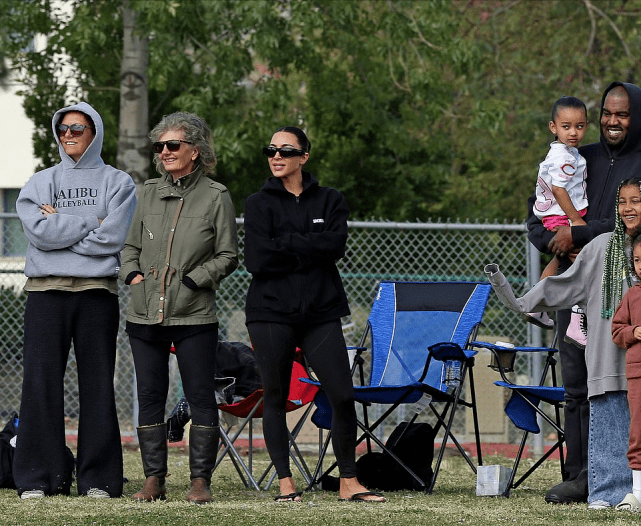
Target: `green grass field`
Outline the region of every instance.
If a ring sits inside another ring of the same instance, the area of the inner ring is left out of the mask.
[[[122,499],[97,500],[84,497],[52,497],[39,500],[20,500],[14,490],[0,490],[0,524],[5,525],[198,525],[271,525],[275,526],[316,524],[382,525],[426,525],[459,524],[484,526],[490,524],[574,525],[579,524],[618,524],[638,522],[641,516],[613,511],[587,511],[587,505],[549,505],[544,502],[544,493],[552,485],[560,481],[558,461],[550,461],[538,470],[508,498],[475,496],[476,477],[459,457],[446,458],[433,495],[407,491],[387,493],[388,502],[381,504],[339,502],[336,493],[318,491],[305,493],[303,503],[274,503],[273,498],[277,493],[277,484],[265,493],[245,489],[230,462],[226,460],[213,475],[212,489],[215,502],[200,506],[184,502],[188,487],[189,472],[187,451],[170,447],[167,502],[137,503],[129,497],[142,486],[143,476],[139,452],[125,450],[125,474],[129,481],[125,486],[125,494]],[[487,457],[483,463],[509,465],[509,461],[498,457]],[[265,467],[268,461],[264,453],[255,457],[255,468]]]

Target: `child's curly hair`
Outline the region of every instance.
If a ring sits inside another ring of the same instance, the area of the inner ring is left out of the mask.
[[[637,246],[641,245],[641,225],[638,225],[633,231],[630,237],[630,245],[631,249],[630,258],[630,268],[632,273],[636,274],[634,262],[634,250]],[[637,277],[641,278],[641,276]]]

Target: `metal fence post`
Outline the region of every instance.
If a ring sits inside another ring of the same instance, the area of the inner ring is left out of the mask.
[[[537,283],[541,274],[540,265],[540,255],[538,251],[529,241],[526,245],[528,265],[528,274],[527,278],[530,289]],[[542,371],[541,357],[538,353],[531,356],[531,364],[532,368],[530,378],[536,381],[540,378]],[[537,326],[532,325],[530,329],[531,340],[530,345],[537,347],[542,346],[542,329]],[[540,456],[543,454],[544,446],[544,440],[543,433],[533,434],[533,447],[535,455]],[[537,420],[540,428],[543,429],[543,418],[537,414]]]

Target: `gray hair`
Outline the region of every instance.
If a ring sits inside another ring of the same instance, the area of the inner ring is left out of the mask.
[[[192,113],[184,112],[176,112],[169,115],[165,115],[157,125],[150,132],[149,137],[152,143],[159,141],[161,136],[169,131],[183,131],[184,139],[200,152],[196,161],[196,165],[203,166],[205,174],[210,175],[214,173],[214,168],[217,162],[213,144],[213,139],[211,131],[207,124],[203,119]],[[167,173],[158,154],[154,154],[154,163],[159,173],[167,176]]]

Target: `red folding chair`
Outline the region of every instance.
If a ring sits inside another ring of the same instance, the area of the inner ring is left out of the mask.
[[[226,405],[219,405],[219,410],[242,419],[237,430],[231,435],[231,429],[235,424],[225,427],[221,424],[221,438],[223,442],[216,464],[216,468],[228,454],[246,488],[261,489],[261,485],[269,475],[273,467],[271,462],[261,476],[256,478],[253,473],[253,431],[252,418],[262,418],[263,404],[263,389],[259,389],[237,403]],[[299,381],[299,378],[309,378],[304,366],[298,361],[294,361],[293,365],[286,411],[291,412],[306,407],[304,413],[289,433],[290,439],[290,456],[293,462],[304,478],[307,484],[311,483],[312,475],[296,443],[296,439],[313,407],[312,402],[318,390],[317,386]],[[249,447],[248,463],[244,461],[234,443],[246,428],[248,433]],[[263,489],[268,490],[276,476],[274,471]]]

